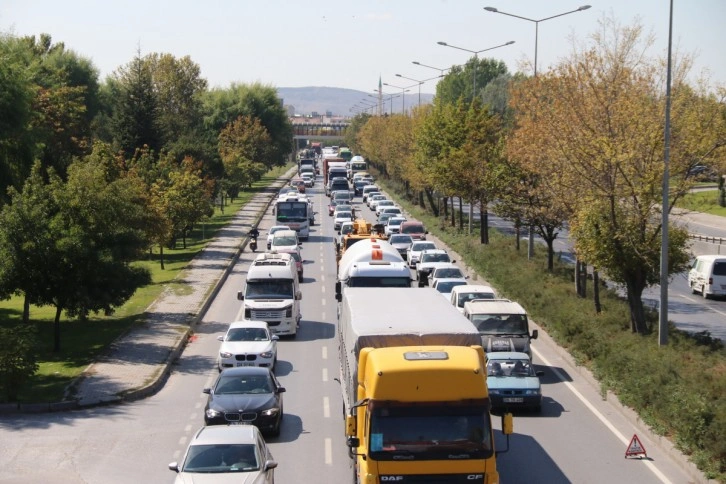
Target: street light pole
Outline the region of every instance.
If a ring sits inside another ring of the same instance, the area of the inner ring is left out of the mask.
[[[376,89],[373,91],[377,92],[381,92],[379,93],[383,96],[388,96],[388,97],[390,101],[390,110],[391,116],[393,113],[393,100],[394,98],[399,96],[399,94],[394,94],[382,92]],[[370,97],[376,97],[369,94]]]
[[[484,7],[484,10],[491,12],[513,17],[535,23],[535,45],[534,68],[534,77],[537,77],[538,36],[538,29],[539,23],[548,20],[574,13],[586,10],[592,7],[589,5],[582,5],[576,9],[540,19],[534,19],[501,11],[493,7]],[[528,258],[532,259],[534,255],[534,226],[530,224],[529,229],[528,252]]]
[[[410,88],[416,86],[414,85],[403,87],[397,86],[386,83],[382,84],[389,87],[397,88],[395,89],[401,89],[402,93],[401,95],[402,97],[402,114],[405,115],[405,92],[409,92]]]
[[[436,44],[468,52],[474,54],[473,84],[472,101],[476,98],[476,76],[478,64],[478,54],[483,52],[510,45],[515,43],[515,41],[510,41],[503,44],[488,48],[476,51],[452,45],[442,41],[440,41]]]
[[[407,77],[400,74],[394,74],[398,77],[418,83],[418,104],[420,107],[421,99],[421,85],[428,81],[436,79],[440,79],[444,75],[442,74],[440,75],[435,77],[422,80],[419,80]]]
[[[417,61],[412,61],[412,63],[416,65],[433,69],[440,71],[440,76],[438,77],[443,77],[446,70],[450,70],[451,68],[452,67],[446,68],[442,68],[426,65],[421,63]]]

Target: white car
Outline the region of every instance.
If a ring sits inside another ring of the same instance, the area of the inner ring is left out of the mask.
[[[452,291],[454,287],[460,286],[467,285],[467,280],[463,278],[458,278],[439,278],[434,281],[432,285],[432,288],[437,290],[446,300],[450,300]]]
[[[385,229],[385,234],[390,237],[390,236],[398,233],[401,223],[407,220],[405,217],[394,216],[387,221]]]
[[[379,200],[375,205],[375,212],[377,216],[381,214],[382,210],[385,208],[391,207],[391,208],[395,207],[395,202],[392,200]],[[401,213],[400,210],[399,208],[399,213]]]
[[[428,283],[432,288],[437,279],[450,279],[454,278],[466,281],[468,278],[459,267],[452,263],[435,263],[436,265],[428,277]]]
[[[279,337],[270,333],[267,322],[243,320],[231,323],[225,335],[219,335],[217,340],[221,341],[218,360],[218,370],[221,371],[225,368],[232,368],[240,366],[254,366],[270,368],[274,370],[277,358],[277,343]]]
[[[278,230],[273,236],[270,248],[271,251],[286,252],[290,252],[297,251],[300,246],[297,234],[294,230]]]
[[[270,250],[274,234],[279,231],[282,230],[291,230],[289,226],[285,225],[278,225],[271,227],[268,232],[267,239],[267,249]]]
[[[374,211],[375,211],[377,203],[383,200],[387,200],[387,196],[380,194],[378,195],[373,195],[368,197],[368,201],[367,203],[370,209]]]
[[[463,315],[464,311],[464,305],[466,302],[478,299],[496,299],[496,293],[490,286],[480,285],[465,285],[463,286],[455,287],[451,293],[450,301]]]
[[[253,425],[213,425],[203,427],[194,435],[180,464],[176,462],[169,463],[168,468],[177,473],[174,484],[186,484],[194,482],[215,483],[243,482],[248,483],[274,483],[274,469],[278,466],[258,428]]]
[[[306,187],[313,187],[314,185],[314,175],[311,173],[302,173],[302,178],[304,182]]]
[[[423,240],[425,241],[414,241],[407,251],[407,255],[406,259],[408,263],[411,268],[415,268],[418,262],[420,257],[420,253],[424,250],[432,249],[436,249],[434,242]]]
[[[338,231],[340,228],[342,223],[347,222],[353,222],[353,215],[351,211],[336,211],[334,214],[334,230]]]
[[[435,268],[442,265],[447,266],[457,261],[452,260],[446,250],[440,249],[431,249],[422,251],[419,257],[419,261],[416,268],[416,278],[418,281],[420,288],[428,284],[428,277]]]

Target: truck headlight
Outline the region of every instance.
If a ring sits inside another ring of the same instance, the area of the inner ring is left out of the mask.
[[[293,307],[291,304],[290,306],[286,307],[285,310],[285,316],[289,318],[290,317],[292,317]]]
[[[245,308],[244,315],[244,319],[251,319],[251,308]]]

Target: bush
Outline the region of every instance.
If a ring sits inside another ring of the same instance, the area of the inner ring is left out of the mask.
[[[38,346],[35,329],[29,326],[17,326],[12,328],[0,328],[0,391],[6,396],[7,400],[12,402],[17,401],[19,393],[23,386],[38,369],[37,358],[35,352]]]

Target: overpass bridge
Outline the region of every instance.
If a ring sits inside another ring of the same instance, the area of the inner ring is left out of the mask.
[[[307,123],[293,124],[293,139],[318,139],[322,140],[329,139],[339,139],[344,137],[345,131],[350,123],[344,122],[340,123],[329,123],[323,124],[319,123],[315,124],[311,123]]]

